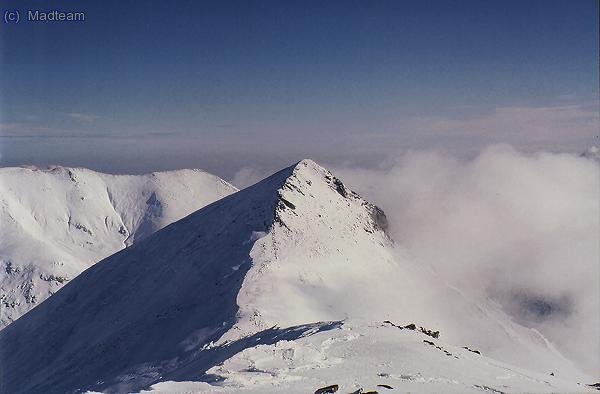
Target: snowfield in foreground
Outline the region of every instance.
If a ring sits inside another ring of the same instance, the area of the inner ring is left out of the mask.
[[[204,382],[164,382],[154,385],[147,393],[231,393],[235,392],[252,393],[312,393],[321,388],[338,384],[340,393],[351,393],[361,389],[365,392],[375,390],[381,393],[497,393],[561,393],[598,392],[587,385],[556,375],[531,372],[481,355],[476,349],[454,346],[416,331],[406,329],[401,330],[388,324],[377,324],[367,325],[352,321],[330,325],[330,330],[310,334],[310,328],[306,335],[294,341],[285,340],[285,333],[280,334],[279,340],[273,344],[250,346],[206,372],[215,380],[211,384]]]
[[[210,203],[236,191],[234,187],[217,177],[199,170],[183,170],[153,173],[145,175],[109,175],[81,168],[54,167],[46,170],[34,168],[0,168],[0,290],[0,330],[37,305],[91,265],[140,239]]]
[[[413,261],[388,235],[385,213],[356,194],[331,173],[310,160],[304,160],[248,188],[209,205],[90,267],[37,307],[0,332],[1,391],[6,393],[123,392],[155,391],[164,392],[228,392],[246,389],[256,392],[313,392],[320,387],[338,384],[342,393],[359,390],[436,392],[586,392],[593,381],[538,332],[515,323],[492,299],[472,299]]]

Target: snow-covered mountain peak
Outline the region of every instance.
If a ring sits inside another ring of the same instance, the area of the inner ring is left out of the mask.
[[[392,241],[385,232],[387,221],[383,211],[360,197],[329,171],[310,160],[304,160],[239,193],[240,198],[246,193],[250,195],[261,195],[259,205],[264,207],[266,190],[274,199],[271,210],[262,220],[271,221],[265,228],[252,230],[248,239],[254,243],[249,253],[251,266],[237,298],[239,308],[236,328],[229,333],[235,337],[248,334],[273,325],[290,326],[308,321],[340,320],[352,315],[364,318],[378,318],[386,314],[381,309],[373,308],[372,303],[390,296],[385,290],[370,290],[367,282],[376,280],[395,268]],[[356,286],[363,286],[364,290],[359,294],[352,289]],[[330,298],[330,303],[323,305],[323,301]],[[340,303],[340,293],[344,294]],[[224,338],[230,341],[231,335]]]
[[[306,160],[287,168],[252,186],[215,202],[94,265],[68,283],[63,289],[0,332],[0,345],[4,349],[0,363],[11,366],[11,375],[6,380],[7,389],[23,387],[39,391],[111,387],[148,361],[166,375],[182,360],[196,360],[197,352],[212,341],[240,338],[260,331],[266,326],[278,325],[282,327],[343,318],[352,315],[380,318],[380,309],[368,314],[375,289],[368,291],[369,280],[383,276],[393,268],[390,240],[382,230],[383,213],[356,195],[326,170],[311,161]],[[98,386],[85,375],[72,373],[74,365],[84,365],[102,381]],[[26,386],[19,386],[30,371],[36,371]],[[390,294],[383,289],[378,297],[382,300]],[[364,286],[362,293],[354,290]]]
[[[374,205],[364,200],[356,193],[350,189],[339,179],[328,170],[309,159],[305,159],[290,167],[291,171],[278,191],[278,202],[275,216],[285,224],[284,217],[294,223],[294,217],[300,217],[317,223],[324,223],[330,226],[341,225],[349,225],[356,227],[361,224],[364,230],[371,233],[387,229],[387,219],[383,211]],[[339,215],[343,212],[350,216]]]
[[[419,333],[441,330],[440,338],[506,361],[515,361],[546,374],[553,370],[570,379],[580,372],[545,343],[541,336],[514,323],[490,302],[474,303],[440,280],[417,269],[396,250],[385,231],[386,221],[383,212],[351,191],[331,173],[310,160],[304,160],[245,189],[221,199],[156,232],[96,264],[68,283],[57,293],[0,332],[0,365],[8,366],[2,381],[6,392],[136,391],[162,381],[210,380],[206,372],[247,349],[301,339],[317,333],[339,329],[343,321],[357,321],[356,339],[387,320],[408,328],[425,327],[410,341],[415,348],[426,349],[425,361],[433,354],[452,364],[454,370],[462,370],[462,360],[442,353],[445,347],[424,342]],[[329,333],[299,349],[298,354],[330,346]],[[242,367],[242,374],[256,372],[254,359],[249,367]],[[400,373],[403,366],[389,364]],[[372,335],[364,343],[376,340]]]

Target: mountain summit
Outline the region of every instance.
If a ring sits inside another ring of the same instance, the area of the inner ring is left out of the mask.
[[[344,250],[366,242],[373,248],[390,242],[383,230],[386,224],[383,212],[361,199],[327,171],[310,160],[306,160],[283,170],[255,185],[210,205],[94,265],[74,279],[59,292],[1,332],[2,365],[11,365],[10,373],[4,376],[3,383],[9,392],[24,391],[62,392],[78,388],[105,388],[118,383],[128,374],[151,365],[163,374],[169,365],[191,357],[205,345],[218,339],[234,325],[241,335],[269,326],[293,322],[318,321],[327,314],[315,314],[309,304],[320,302],[315,296],[314,284],[332,291],[339,287],[318,275],[324,270],[337,271],[342,267],[327,265],[326,257],[333,252],[345,263]],[[296,282],[292,277],[281,277],[293,271],[312,293],[293,288]],[[293,252],[308,261],[297,259]],[[312,244],[305,245],[309,236]]]
[[[396,249],[386,231],[387,221],[382,211],[347,188],[338,178],[311,160],[304,160],[248,188],[213,203],[90,267],[43,303],[0,332],[0,363],[3,368],[2,389],[6,392],[136,391],[164,381],[225,379],[215,368],[251,349],[304,341],[313,336],[335,337],[343,326],[376,327],[385,322],[417,322],[425,327],[410,325],[402,332],[415,332],[419,349],[439,357],[442,347],[423,348],[423,338],[439,338],[431,328],[442,331],[443,338],[476,347],[509,362],[512,358],[541,371],[559,370],[566,376],[576,376],[578,371],[546,342],[541,335],[514,324],[494,305],[474,303],[412,263]],[[327,339],[319,345],[310,343],[306,349],[286,353],[290,360],[311,348],[326,350]],[[257,373],[254,361],[240,373]],[[352,338],[363,336],[357,327]],[[459,356],[453,368],[461,368]]]

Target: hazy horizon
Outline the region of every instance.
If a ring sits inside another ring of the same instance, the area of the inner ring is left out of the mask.
[[[201,168],[229,179],[247,165],[274,170],[306,157],[329,164],[375,167],[409,150],[434,150],[472,158],[489,145],[505,142],[523,151],[581,152],[599,142],[598,41],[598,2],[584,0],[576,2],[552,1],[459,2],[305,2],[296,4],[275,2],[248,3],[231,1],[217,4],[183,1],[171,4],[155,1],[143,8],[127,2],[82,3],[77,1],[61,1],[62,8],[85,11],[86,21],[71,24],[27,23],[5,26],[1,34],[0,109],[0,166],[53,164],[85,167],[112,173],[136,173],[181,168]],[[4,9],[20,9],[24,3],[14,0],[2,0]],[[45,3],[32,0],[26,7],[44,9]]]

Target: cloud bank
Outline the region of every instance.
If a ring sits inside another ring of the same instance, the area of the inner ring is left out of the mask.
[[[82,122],[89,123],[94,122],[97,118],[97,116],[87,114],[79,113],[71,112],[73,113],[68,113],[67,116],[72,119],[75,120]]]
[[[506,145],[496,145],[487,148],[473,159],[465,160],[434,152],[410,152],[377,169],[342,167],[334,171],[352,188],[384,209],[391,224],[391,230],[398,245],[406,250],[421,264],[427,264],[450,281],[478,295],[495,298],[514,319],[527,326],[537,328],[563,352],[592,374],[600,376],[600,167],[597,160],[572,155],[544,153],[524,154]]]

